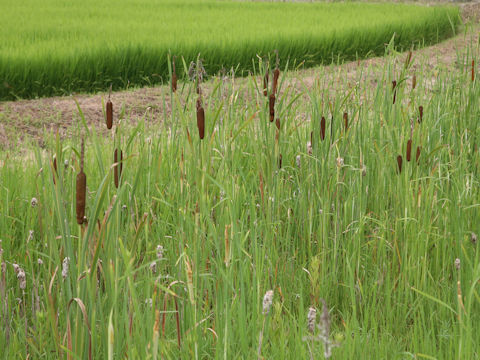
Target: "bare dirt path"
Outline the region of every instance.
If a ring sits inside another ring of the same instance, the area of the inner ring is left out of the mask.
[[[102,109],[102,99],[106,97],[106,93],[92,95],[84,95],[47,98],[32,100],[23,100],[12,102],[0,102],[0,148],[11,149],[20,142],[30,139],[42,146],[45,132],[59,132],[61,137],[69,137],[71,126],[78,122],[79,118],[77,106],[74,99],[77,100],[89,124],[99,124],[104,122],[104,117]],[[143,88],[118,92],[113,93],[111,98],[114,105],[116,114],[122,114],[134,123],[145,117],[153,123],[160,122],[164,115],[170,113],[170,91],[167,85],[150,88]],[[479,25],[469,25],[463,29],[459,35],[433,46],[414,51],[414,67],[420,63],[430,69],[434,69],[440,66],[453,69],[459,67],[457,55],[470,45],[478,43],[478,33],[480,29]],[[327,70],[336,72],[340,71],[348,77],[354,79],[356,75],[357,69],[369,66],[381,72],[385,59],[381,57],[377,57],[356,62],[352,62],[341,65],[330,65]],[[461,5],[464,19],[472,23],[477,21],[480,17],[480,3],[475,2]],[[299,71],[294,74],[295,78],[301,80],[307,87],[311,87],[320,71],[318,67]],[[398,61],[404,61],[405,54],[398,54]],[[208,88],[209,82],[203,85]]]

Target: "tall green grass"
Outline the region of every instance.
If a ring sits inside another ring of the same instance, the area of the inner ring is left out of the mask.
[[[387,61],[376,86],[371,86],[371,68],[365,68],[352,83],[342,72],[333,74],[319,69],[317,86],[299,91],[288,74],[283,74],[275,110],[281,124],[277,142],[275,124],[269,122],[268,102],[256,77],[250,77],[239,89],[232,76],[215,79],[204,94],[207,136],[201,142],[196,131],[194,84],[185,84],[172,98],[173,110],[158,129],[145,120],[133,129],[117,123],[112,137],[98,136],[96,128],[87,128],[82,120],[73,131],[73,140],[48,139],[45,151],[34,147],[32,160],[9,152],[0,154],[0,236],[2,240],[0,283],[0,347],[3,358],[87,358],[91,348],[93,358],[140,358],[145,359],[256,358],[262,332],[261,356],[268,359],[322,358],[322,343],[309,341],[306,316],[310,305],[320,310],[324,298],[330,311],[331,338],[341,346],[333,349],[333,359],[476,359],[480,354],[479,249],[473,234],[480,234],[479,82],[471,81],[469,71],[438,71],[434,74],[417,62],[417,88],[411,89],[412,68],[392,59]],[[75,177],[79,167],[80,137],[86,136],[87,212],[88,225],[80,227],[75,220]],[[125,153],[120,189],[113,187],[113,150],[119,146]],[[268,289],[274,290],[273,305],[268,315],[262,315],[262,298]],[[478,47],[456,59],[460,65],[478,59]],[[21,288],[12,264],[17,263],[26,273],[26,289]],[[412,129],[413,153],[411,162],[406,161],[406,145]],[[320,116],[327,116],[326,139],[320,140]],[[348,130],[344,130],[342,116],[346,110],[350,120]],[[62,261],[70,257],[69,271],[62,275]],[[404,156],[402,172],[397,172],[397,155]],[[423,122],[419,123],[418,106],[424,106]],[[157,245],[164,246],[163,258],[157,258]],[[395,106],[391,83],[397,81]],[[420,159],[415,161],[416,146],[421,146]],[[57,156],[57,174],[53,169],[52,157]],[[313,131],[311,151],[307,145]]]
[[[62,0],[26,1],[0,0],[2,29],[0,36],[0,100],[106,90],[112,83],[114,90],[136,85],[149,85],[165,81],[168,71],[166,59],[169,52],[185,59],[187,65],[200,54],[209,73],[233,67],[240,71],[253,70],[252,60],[258,53],[261,57],[277,49],[283,61],[289,59],[292,65],[304,61],[307,66],[362,57],[381,53],[394,34],[397,46],[404,48],[437,42],[451,35],[459,19],[458,9],[453,7],[432,7],[398,4],[333,3],[275,3],[198,0],[97,1],[87,0],[76,2]]]

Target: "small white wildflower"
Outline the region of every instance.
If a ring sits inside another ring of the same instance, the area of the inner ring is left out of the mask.
[[[156,262],[152,262],[149,267],[150,267],[150,269],[154,275],[156,272]]]
[[[69,257],[65,257],[62,263],[62,276],[65,280],[68,277],[69,273],[69,265],[70,259]]]
[[[471,235],[471,240],[473,244],[476,244],[478,240],[478,237],[477,236],[473,231]]]
[[[341,157],[337,157],[336,161],[337,167],[341,168],[342,167],[344,166],[344,159]]]
[[[66,158],[64,161],[64,166],[66,169],[69,165],[69,162]]]
[[[269,312],[273,302],[273,298],[274,294],[273,290],[268,290],[265,294],[263,300],[263,309],[262,313],[267,316]]]
[[[24,290],[26,287],[26,275],[23,269],[18,265],[14,263],[13,265],[15,273],[16,273],[17,279],[19,281],[19,285],[20,289]]]
[[[301,157],[302,156],[298,155],[296,157],[296,165],[299,169],[301,166]]]
[[[31,200],[31,204],[32,208],[34,208],[38,205],[38,201],[37,198],[33,197]]]
[[[152,298],[148,298],[145,300],[145,304],[151,308],[153,304],[153,302]]]
[[[454,263],[456,270],[460,270],[461,263],[459,258],[456,258]]]
[[[307,144],[307,153],[310,155],[312,155],[313,151],[313,149],[311,141],[308,141]]]
[[[43,260],[39,258],[38,259],[37,261],[38,265],[43,265]]]
[[[122,205],[122,211],[126,211],[127,209],[127,205],[123,204],[125,205]]]
[[[313,334],[315,330],[316,318],[316,310],[314,307],[310,307],[308,312],[307,317],[308,325],[307,325],[309,332]]]
[[[164,249],[162,245],[157,245],[156,252],[157,259],[161,260],[162,258],[163,260],[164,253]]]

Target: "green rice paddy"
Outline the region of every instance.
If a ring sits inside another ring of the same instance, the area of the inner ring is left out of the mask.
[[[77,2],[62,0],[24,1],[0,0],[0,21],[2,28],[0,35],[0,99],[13,99],[105,90],[111,85],[117,89],[163,82],[169,77],[168,54],[176,55],[178,59],[184,58],[186,66],[200,54],[207,72],[211,74],[232,67],[242,74],[248,70],[253,70],[253,63],[257,55],[264,56],[278,50],[280,57],[292,67],[303,62],[305,66],[334,62],[382,53],[395,33],[394,43],[401,48],[434,43],[450,36],[459,20],[458,8],[439,6],[431,7],[401,4],[331,3],[276,3],[199,0],[186,0],[104,1],[84,0]]]

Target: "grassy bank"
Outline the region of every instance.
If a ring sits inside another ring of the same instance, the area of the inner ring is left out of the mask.
[[[451,7],[429,7],[399,4],[313,3],[257,3],[224,1],[152,0],[139,2],[123,0],[98,2],[87,0],[76,3],[60,0],[14,2],[10,0],[0,0],[2,30],[0,37],[0,100],[66,94],[73,92],[93,92],[106,89],[112,84],[115,90],[134,85],[148,85],[164,81],[168,76],[167,56],[169,52],[186,60],[187,65],[200,54],[209,73],[238,66],[237,71],[252,70],[257,53],[262,56],[277,50],[283,60],[290,59],[290,64],[305,62],[305,66],[383,53],[385,43],[389,43],[394,32],[396,45],[403,48],[436,42],[452,34],[452,25],[459,23],[458,9]]]

